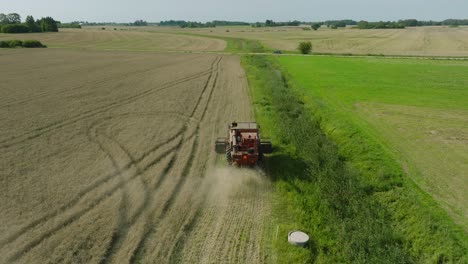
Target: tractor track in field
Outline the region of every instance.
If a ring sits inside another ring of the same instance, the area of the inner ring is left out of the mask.
[[[99,160],[84,160],[92,167],[81,173],[90,179],[88,184],[74,190],[62,204],[39,213],[25,221],[6,236],[0,237],[0,263],[58,262],[119,263],[143,263],[264,262],[261,245],[263,222],[259,221],[267,208],[262,206],[262,196],[248,194],[246,199],[243,190],[251,185],[244,180],[258,180],[258,174],[252,172],[243,180],[235,180],[239,175],[237,171],[231,170],[212,173],[217,159],[210,147],[211,139],[217,137],[227,121],[237,118],[247,119],[252,117],[243,72],[238,63],[238,58],[212,55],[208,60],[196,60],[205,70],[193,68],[183,77],[152,87],[141,85],[130,95],[126,93],[97,107],[84,108],[82,112],[73,114],[70,118],[58,120],[0,141],[0,149],[5,149],[27,141],[31,143],[55,140],[55,135],[68,126],[81,121],[85,125],[73,139],[73,143],[80,147],[85,146],[81,141],[86,141],[93,146],[86,155],[93,157],[93,153],[99,153]],[[55,150],[42,154],[52,160],[57,158],[52,153],[60,153]],[[95,81],[93,85],[101,85],[112,80],[108,74],[105,80]],[[48,136],[39,141],[31,140],[50,132],[54,132],[54,137]],[[99,169],[98,177],[89,177],[95,168]],[[35,99],[31,97],[23,99],[24,103]],[[165,93],[147,96],[166,89]],[[54,91],[40,96],[53,96]],[[168,89],[180,84],[184,84],[176,89]],[[81,164],[70,171],[80,170]]]
[[[160,87],[153,89],[148,89],[135,95],[130,96],[124,99],[90,110],[84,112],[73,116],[65,120],[53,123],[37,128],[34,130],[6,139],[0,140],[0,149],[7,148],[14,146],[17,144],[39,137],[44,134],[66,126],[71,125],[83,120],[94,117],[99,114],[103,113],[123,105],[128,104],[153,93],[162,91],[171,88],[175,86],[210,74],[212,69],[197,73],[191,76],[182,78],[168,83]]]
[[[223,57],[219,57],[214,60],[212,67],[216,65],[216,70],[211,73],[198,99],[196,104],[191,113],[190,118],[194,117],[200,105],[202,98],[211,82],[212,81],[212,86],[210,90],[208,98],[206,103],[202,110],[201,116],[194,131],[195,137],[189,156],[189,158],[183,169],[182,173],[179,178],[180,178],[171,192],[171,194],[164,204],[158,217],[156,214],[157,207],[149,213],[151,219],[157,218],[155,225],[151,226],[151,228],[147,227],[138,243],[136,247],[131,254],[131,259],[130,257],[129,263],[136,263],[142,256],[143,251],[146,243],[151,234],[158,226],[158,224],[162,219],[171,206],[174,200],[179,193],[180,190],[186,179],[195,157],[194,155],[197,149],[198,145],[198,133],[200,128],[200,124],[204,117],[209,104],[211,100],[211,96],[217,84],[218,72],[217,68],[222,58]],[[215,72],[214,80],[212,80],[213,72]]]
[[[99,80],[88,82],[87,83],[54,91],[49,92],[45,92],[28,97],[1,105],[0,104],[0,109],[9,107],[15,105],[20,105],[45,97],[75,90],[88,86],[95,85],[101,85],[113,81],[113,82],[118,81],[124,80],[131,76],[136,76],[148,73],[155,71],[158,71],[164,68],[176,65],[181,63],[181,61],[177,61],[169,63],[160,65],[146,69],[142,70],[130,71],[128,72],[115,74],[109,77]],[[191,59],[193,61],[202,56],[196,56]]]
[[[117,185],[99,196],[86,208],[80,210],[63,221],[37,238],[30,241],[7,260],[10,261],[15,261],[21,258],[25,254],[58,231],[72,223],[101,203],[107,198],[111,197],[115,192],[126,187],[129,182],[138,179],[145,181],[140,177],[146,171],[158,163],[167,155],[173,155],[160,178],[150,191],[144,183],[146,193],[144,203],[129,220],[125,222],[127,207],[125,199],[121,200],[119,222],[119,228],[115,231],[110,244],[106,251],[105,255],[102,259],[101,263],[106,263],[118,247],[120,242],[126,235],[135,221],[141,216],[149,204],[148,198],[151,193],[157,190],[171,170],[174,164],[179,151],[183,143],[195,138],[194,142],[191,149],[195,149],[198,135],[199,123],[204,116],[213,90],[216,84],[218,65],[222,57],[220,57],[213,62],[210,75],[190,116],[186,118],[186,122],[190,122],[200,105],[202,98],[211,82],[213,83],[209,95],[208,100],[203,110],[194,133],[184,136],[188,129],[189,123],[186,123],[183,128],[165,142],[156,146],[139,158],[135,158],[121,144],[104,133],[99,133],[99,127],[103,122],[103,120],[96,121],[90,128],[88,134],[90,141],[97,143],[102,151],[106,153],[114,167],[115,171],[98,184],[94,184],[92,188],[83,192],[60,210],[36,220],[26,226],[16,233],[5,240],[0,242],[0,248],[14,241],[32,229],[50,220],[51,218],[58,217],[68,209],[79,203],[82,197],[98,188],[117,176],[122,177]],[[186,164],[181,176],[181,180],[176,185],[170,197],[164,204],[162,215],[169,208],[180,187],[183,183],[183,175],[188,173],[192,164],[193,156],[191,152],[189,161]],[[159,156],[143,168],[139,168],[139,164],[149,155],[164,146],[174,141],[181,136],[176,146],[171,148]],[[115,158],[109,145],[117,146],[127,158],[128,161],[120,162]],[[136,171],[127,179],[123,178],[122,174],[132,168]],[[213,72],[216,72],[214,83],[212,80]],[[104,121],[111,119],[117,117],[106,117]],[[129,194],[123,192],[123,198]]]
[[[120,173],[115,172],[98,178],[98,180],[81,191],[72,199],[69,202],[53,212],[48,214],[33,221],[29,224],[25,226],[15,233],[4,240],[0,241],[0,247],[1,249],[4,245],[12,242],[25,233],[29,230],[45,222],[49,219],[55,217],[66,210],[73,207],[84,199],[85,199],[88,194],[94,191],[100,187],[106,184]],[[164,142],[159,144],[152,148],[147,152],[140,157],[136,159],[136,162],[139,163],[143,161],[147,157],[158,150],[165,145],[169,144],[175,140],[182,135],[183,131],[179,131],[173,136],[168,139]],[[165,154],[169,154],[175,148],[171,148],[160,155],[150,163],[143,168],[146,170],[157,164],[157,162],[161,161]],[[100,149],[104,151],[104,148],[101,144],[103,143],[97,143],[94,135],[88,135],[90,142],[96,142],[100,147]],[[130,163],[126,163],[122,170],[128,170],[134,164]],[[93,127],[97,125],[97,121],[95,124],[90,127],[89,133],[92,133]],[[117,189],[118,185],[112,189]],[[91,210],[92,208],[88,209]]]
[[[123,188],[129,182],[137,178],[139,175],[133,175],[133,176],[123,181],[121,181],[110,189],[101,194],[84,208],[80,209],[76,213],[72,213],[69,217],[61,221],[52,228],[45,232],[37,238],[31,240],[16,253],[7,260],[11,261],[9,262],[18,260],[21,256],[25,254],[33,248],[39,245],[41,242],[55,234],[58,231],[66,227],[90,211],[108,198],[110,198],[117,191]],[[12,243],[21,236],[25,235],[29,231],[38,226],[45,223],[55,217],[60,217],[68,208],[63,211],[57,213],[51,217],[42,219],[42,221],[35,221],[34,224],[29,224],[27,229],[23,228],[21,234],[9,238],[6,242]],[[170,155],[173,151],[177,150],[177,146],[176,146],[163,153],[150,164],[143,169],[147,170],[149,169],[161,161],[166,155]]]
[[[198,136],[199,124],[202,120],[205,114],[207,108],[210,102],[211,98],[212,91],[215,89],[218,72],[218,67],[222,57],[217,57],[213,62],[211,67],[213,70],[210,74],[196,103],[191,115],[190,114],[189,119],[194,118],[197,110],[200,106],[201,101],[204,94],[205,94],[208,87],[212,83],[209,96],[205,105],[203,108],[202,114],[194,133],[186,138],[182,138],[181,142],[188,142],[194,136],[194,142],[189,155],[189,159],[185,166],[185,167],[180,176],[181,180],[179,180],[171,193],[171,195],[165,204],[160,214],[164,214],[168,209],[172,203],[172,200],[179,194],[180,188],[183,184],[185,182],[186,176],[189,172],[194,158],[194,154],[193,154],[197,147],[198,141]],[[122,234],[127,235],[129,230],[134,224],[143,211],[139,214],[122,228],[113,234],[120,234],[116,236],[119,236]],[[110,259],[112,252],[116,252],[115,244],[119,243],[113,240],[107,252],[110,252],[110,254],[106,255],[101,263],[107,263]],[[214,82],[212,80],[213,72],[215,72]],[[176,156],[178,155],[178,151],[173,154]],[[122,237],[118,237],[118,241],[122,239]],[[156,190],[152,190],[153,193]],[[183,130],[186,131],[185,127]],[[169,168],[168,172],[171,170]]]

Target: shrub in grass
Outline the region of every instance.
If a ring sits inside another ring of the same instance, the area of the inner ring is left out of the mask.
[[[0,48],[9,48],[10,46],[9,45],[9,41],[0,41]]]
[[[0,48],[14,48],[18,47],[31,48],[44,48],[47,47],[40,42],[41,41],[33,40],[27,40],[23,41],[19,40],[8,40],[4,41],[0,41]]]
[[[5,41],[0,41],[0,47],[3,48],[11,48],[20,47],[22,46],[22,42],[19,40],[7,40]]]
[[[17,40],[11,40],[9,41],[9,45],[11,48],[20,47],[21,47],[23,43],[21,42],[23,41]]]
[[[41,41],[33,40],[25,40],[24,42],[23,40],[23,45],[21,45],[25,48],[42,48],[47,47],[40,42]]]
[[[298,48],[299,51],[303,54],[308,54],[310,53],[312,49],[312,45],[311,42],[300,42]]]

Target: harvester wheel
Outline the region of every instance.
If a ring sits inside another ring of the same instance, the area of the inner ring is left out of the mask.
[[[225,150],[226,144],[225,139],[223,138],[218,138],[215,143],[215,149],[216,153],[221,154],[223,154]]]
[[[229,165],[230,164],[232,163],[231,149],[229,145],[226,149],[226,159]]]

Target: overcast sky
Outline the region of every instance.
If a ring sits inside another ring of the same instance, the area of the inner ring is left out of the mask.
[[[232,0],[228,1],[216,0],[88,0],[48,0],[44,1],[32,0],[0,0],[0,13],[8,13],[15,12],[21,14],[23,21],[27,14],[38,18],[45,16],[50,16],[63,22],[76,21],[111,22],[129,22],[140,19],[152,22],[173,19],[187,20],[204,22],[214,20],[244,21],[253,22],[269,19],[280,21],[298,20],[303,21],[320,21],[332,19],[348,19],[376,21],[381,20],[394,20],[410,18],[415,18],[421,20],[441,20],[449,18],[461,18],[468,19],[468,0],[344,0],[285,0],[281,1],[271,0]]]

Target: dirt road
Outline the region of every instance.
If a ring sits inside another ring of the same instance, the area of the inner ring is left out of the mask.
[[[266,258],[262,242],[270,208],[269,199],[270,185],[260,171],[231,169],[220,165],[213,150],[213,139],[223,135],[227,122],[234,120],[249,120],[253,118],[244,74],[236,56],[99,52],[62,50],[20,51],[0,53],[3,62],[11,66],[0,75],[3,82],[0,92],[0,211],[0,263],[131,263],[264,262]]]

